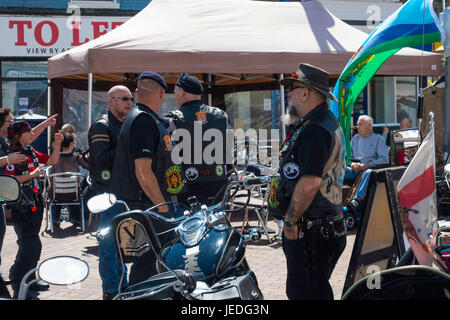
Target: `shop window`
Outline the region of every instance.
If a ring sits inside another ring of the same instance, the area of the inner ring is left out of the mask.
[[[373,118],[375,124],[388,123],[396,123],[395,90],[395,77],[377,77],[377,76],[372,79],[370,83],[371,89],[371,114],[370,114]]]
[[[417,85],[417,77],[404,77],[396,77],[396,110],[397,122],[399,123],[405,118],[409,118],[413,121],[413,125],[416,126],[417,116],[417,94],[418,90]]]
[[[247,91],[243,92],[240,92],[225,94],[225,102],[226,110],[235,129],[241,128],[245,131],[251,128],[254,129],[267,129],[278,128],[279,110],[279,94],[273,93],[273,91]]]
[[[409,76],[385,77],[379,76],[373,78],[370,83],[371,88],[370,93],[371,110],[370,115],[374,118],[374,122],[378,127],[382,128],[384,125],[389,124],[398,126],[401,120],[407,117],[413,121],[413,125],[416,126],[417,110],[417,77]]]
[[[105,9],[120,9],[120,3],[117,2],[117,0],[73,0],[68,3],[68,7],[77,6],[80,8]]]
[[[12,109],[14,115],[19,115],[24,113],[31,109],[36,114],[43,115],[47,115],[47,80],[25,81],[6,81],[2,80],[2,106]]]
[[[20,61],[6,60],[1,62],[1,69],[2,107],[6,107],[11,109],[16,116],[24,113],[31,109],[36,114],[43,115],[47,115],[47,61]]]
[[[243,129],[246,134],[245,139],[248,142],[245,144],[236,137],[236,142],[238,143],[237,154],[238,161],[248,161],[248,163],[260,163],[277,167],[279,163],[271,163],[271,156],[273,151],[278,155],[279,140],[281,136],[277,129],[278,134],[274,134],[273,129],[280,128],[280,97],[279,90],[268,90],[264,91],[248,91],[225,94],[225,104],[226,110],[234,129]],[[249,128],[253,131],[254,135],[250,134]],[[259,129],[267,129],[263,131],[259,131]]]
[[[48,71],[47,61],[1,61],[2,78],[47,78],[47,69]]]
[[[160,117],[164,115],[165,115],[171,111],[179,109],[178,108],[175,99],[175,95],[172,93],[167,93],[164,95],[164,99],[158,114]]]

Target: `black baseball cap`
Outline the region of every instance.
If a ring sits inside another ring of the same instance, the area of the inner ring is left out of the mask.
[[[155,72],[149,71],[145,71],[139,75],[138,80],[146,79],[150,79],[155,81],[158,82],[167,92],[167,85],[163,77],[159,74]]]
[[[200,81],[193,75],[189,73],[182,73],[176,83],[176,86],[180,87],[185,91],[189,93],[197,95],[201,95],[203,92],[203,87]]]

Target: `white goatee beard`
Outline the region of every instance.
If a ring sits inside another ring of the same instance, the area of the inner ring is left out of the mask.
[[[283,117],[282,115],[281,121],[286,125],[291,125],[297,122],[300,118],[297,113],[295,109],[295,108],[289,100],[289,102],[287,112]]]

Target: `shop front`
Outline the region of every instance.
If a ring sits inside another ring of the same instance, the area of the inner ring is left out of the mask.
[[[61,53],[97,38],[114,29],[126,21],[129,17],[100,16],[96,17],[83,16],[82,19],[71,16],[34,16],[12,15],[0,15],[0,30],[2,30],[2,45],[0,49],[0,60],[1,76],[0,83],[2,95],[0,102],[0,107],[6,107],[12,110],[16,118],[30,111],[37,116],[47,116],[55,110],[49,110],[48,95],[49,82],[47,77],[48,69],[47,59],[52,56]],[[76,121],[75,113],[66,112],[60,120],[66,122]]]

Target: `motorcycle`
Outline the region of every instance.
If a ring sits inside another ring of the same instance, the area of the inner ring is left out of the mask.
[[[258,286],[256,276],[251,270],[245,258],[246,239],[256,240],[261,237],[258,229],[254,230],[244,237],[232,227],[227,217],[227,202],[233,189],[267,184],[270,180],[271,176],[255,177],[245,177],[229,181],[221,202],[209,207],[197,203],[195,198],[190,198],[190,206],[180,217],[166,217],[156,213],[156,208],[162,204],[146,210],[129,210],[128,205],[111,194],[106,193],[95,196],[88,201],[88,207],[93,214],[104,211],[117,203],[123,205],[126,211],[113,219],[110,232],[112,232],[118,249],[120,259],[123,264],[135,261],[152,249],[156,257],[158,273],[143,282],[130,286],[116,296],[115,300],[159,299],[218,300],[263,300],[263,295]],[[174,232],[174,238],[166,243],[161,243],[159,235]],[[166,225],[168,229],[156,235],[155,222]]]

